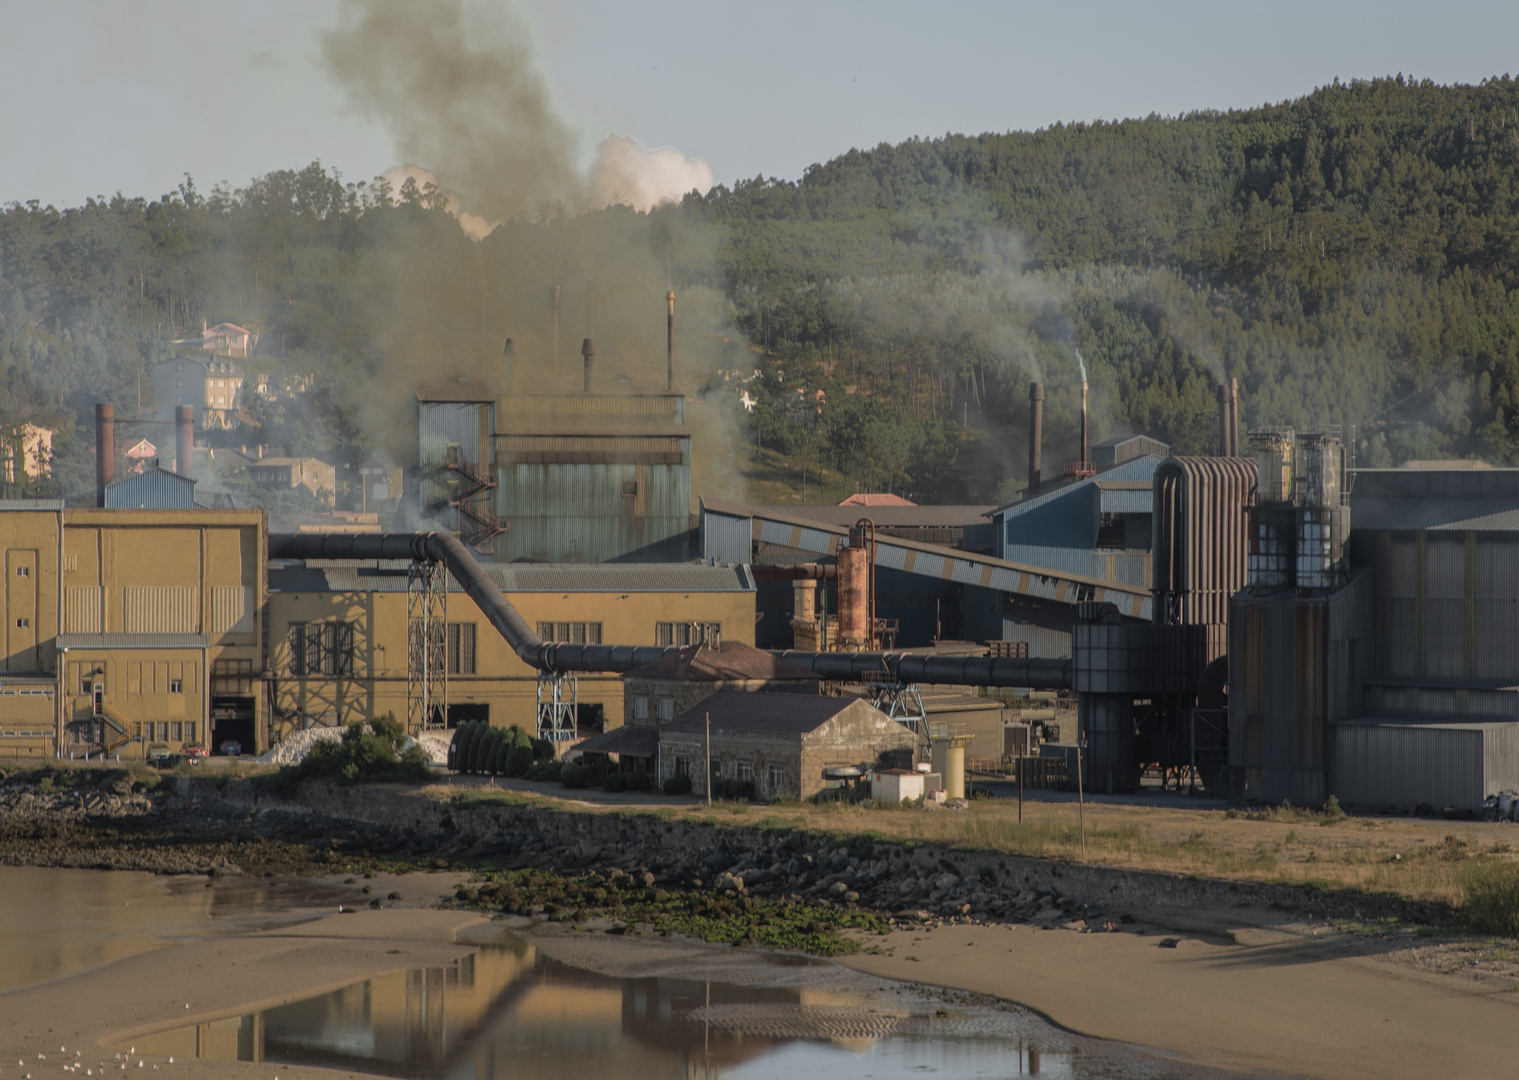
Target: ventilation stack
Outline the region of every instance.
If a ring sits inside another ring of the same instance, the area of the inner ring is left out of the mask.
[[[593,338],[588,337],[583,340],[581,351],[584,359],[584,372],[583,391],[588,394],[592,392],[594,359],[595,353]]]
[[[1030,386],[1029,394],[1030,412],[1027,496],[1037,494],[1040,486],[1042,467],[1042,416],[1044,397],[1044,390],[1041,382],[1033,382]]]
[[[559,360],[559,319],[561,286],[556,284],[551,287],[550,359],[556,366]]]
[[[114,481],[114,470],[116,453],[114,427],[114,406],[108,403],[97,403],[96,408],[96,462],[97,484],[97,507],[105,507],[105,488]]]
[[[193,425],[194,410],[192,405],[177,405],[175,409],[176,417],[176,449],[175,470],[179,475],[194,479],[194,448]]]
[[[675,294],[671,289],[667,294],[668,315],[667,322],[667,391],[673,392],[675,388],[674,341],[674,322]]]

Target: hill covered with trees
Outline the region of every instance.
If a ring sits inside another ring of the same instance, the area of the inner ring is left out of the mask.
[[[712,387],[698,434],[715,460],[738,435],[778,452],[797,470],[828,468],[857,488],[899,490],[923,501],[1009,498],[1019,488],[1027,381],[1047,383],[1048,460],[1074,459],[1078,347],[1091,374],[1095,437],[1145,430],[1188,452],[1211,450],[1217,380],[1238,377],[1246,425],[1355,425],[1361,464],[1468,455],[1510,465],[1519,454],[1519,88],[1507,77],[1452,88],[1397,79],[1331,85],[1301,99],[1257,109],[1055,127],[1037,132],[924,139],[841,155],[792,182],[754,179],[642,215],[620,207],[576,217],[548,207],[534,220],[507,221],[477,245],[456,228],[441,192],[346,183],[317,164],[203,195],[189,182],[161,200],[101,199],[73,209],[13,204],[0,213],[0,427],[33,421],[61,426],[59,484],[73,494],[88,488],[86,410],[103,395],[131,414],[143,373],[176,335],[206,319],[255,325],[267,360],[317,376],[309,416],[257,418],[339,456],[407,449],[393,435],[411,383],[455,370],[502,382],[502,338],[514,338],[518,390],[573,378],[578,339],[593,329],[611,377],[634,387],[663,373],[663,291],[678,291],[682,382]],[[548,285],[562,285],[560,358],[550,355]],[[737,409],[739,384],[757,404],[751,414]],[[734,479],[713,471],[709,488]]]

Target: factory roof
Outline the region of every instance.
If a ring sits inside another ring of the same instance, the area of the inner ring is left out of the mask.
[[[1405,469],[1356,469],[1351,473],[1350,492],[1351,524],[1352,530],[1405,530],[1424,529],[1489,518],[1519,509],[1519,469],[1454,467]],[[1499,523],[1470,526],[1481,529],[1504,528]]]
[[[737,641],[727,641],[714,645],[705,642],[683,648],[658,660],[628,672],[625,677],[689,682],[743,680],[804,680],[815,684],[818,678],[814,672],[780,659],[769,653]]]
[[[62,634],[57,636],[56,641],[58,649],[130,649],[135,648],[150,649],[205,648],[210,645],[210,638],[203,634],[145,633],[98,633],[94,634]]]
[[[702,700],[665,725],[665,729],[703,730],[710,715],[712,727],[721,730],[805,734],[816,730],[850,707],[859,704],[874,709],[860,698],[718,691]]]
[[[954,527],[985,524],[985,519],[996,507],[989,505],[873,505],[867,507],[858,505],[775,505],[750,507],[730,501],[702,496],[702,503],[720,513],[735,513],[732,507],[744,506],[743,516],[751,516],[749,510],[764,515],[776,513],[842,527],[851,526],[863,517],[868,517],[880,528],[941,527]]]
[[[0,512],[13,512],[36,511],[56,512],[64,509],[65,504],[63,499],[0,499]]]
[[[911,501],[890,493],[856,493],[843,500],[837,505],[841,507],[867,506],[872,507],[905,507],[918,505]]]
[[[506,594],[531,592],[588,593],[678,592],[682,593],[751,592],[756,587],[745,566],[711,566],[690,563],[522,564],[486,565],[485,571]],[[270,590],[285,592],[341,592],[350,591],[403,592],[407,591],[406,560],[311,560],[304,563],[272,564],[269,572]],[[448,585],[451,592],[463,592],[450,577]]]
[[[659,751],[659,735],[656,728],[645,726],[623,726],[579,742],[574,748],[581,753],[611,753],[639,757],[654,757]]]
[[[1151,478],[1155,470],[1166,458],[1158,454],[1144,454],[1104,469],[1095,475],[1068,483],[1053,481],[1049,484],[1042,484],[1039,492],[1018,502],[993,509],[988,515],[992,517],[1013,517],[1049,504],[1087,486],[1095,487],[1099,490],[1115,490],[1117,484],[1129,482],[1140,484],[1135,490],[1151,486]]]
[[[1433,530],[1472,531],[1519,531],[1519,508],[1467,519],[1431,526]]]
[[[691,433],[668,414],[612,414],[600,413],[580,414],[551,412],[538,414],[499,414],[493,436],[497,439],[536,435],[559,436],[623,437],[672,436],[689,438]]]
[[[415,391],[418,401],[424,403],[494,403],[498,395],[494,388],[484,383],[464,381],[443,381],[415,386]]]

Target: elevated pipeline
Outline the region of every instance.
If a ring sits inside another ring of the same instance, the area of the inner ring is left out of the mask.
[[[678,647],[544,643],[461,541],[449,533],[347,534],[270,534],[269,557],[275,559],[409,560],[440,561],[524,663],[545,672],[626,672],[678,651]],[[940,656],[895,652],[820,653],[785,650],[772,653],[827,680],[860,681],[886,669],[901,682],[1062,689],[1072,686],[1072,666],[1069,660],[996,658],[981,656]]]

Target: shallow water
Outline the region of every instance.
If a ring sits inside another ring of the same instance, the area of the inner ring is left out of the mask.
[[[293,921],[303,909],[326,907],[352,895],[352,890],[319,881],[183,877],[167,878],[146,873],[25,867],[0,867],[0,912],[4,916],[5,942],[0,951],[0,995],[154,950],[171,941],[235,932]]]
[[[1030,1032],[1038,1024],[1021,1015],[976,1008],[952,1008],[942,1017],[934,1000],[918,999],[902,1004],[871,996],[803,986],[743,986],[685,978],[608,978],[543,959],[527,944],[487,946],[447,967],[396,972],[278,1008],[133,1039],[137,1055],[308,1065],[398,1077],[446,1080],[502,1080],[529,1074],[538,1078],[699,1077],[893,1080],[933,1075],[972,1079],[1026,1075],[1083,1076],[1053,1031],[1042,1042]]]

